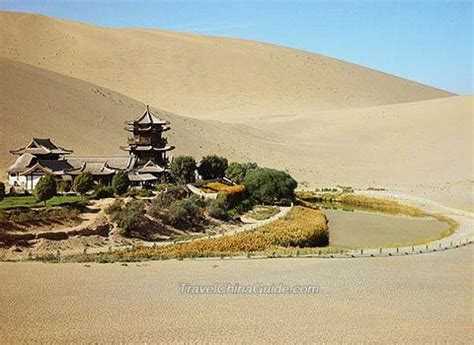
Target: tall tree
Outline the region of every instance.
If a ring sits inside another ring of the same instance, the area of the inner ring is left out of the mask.
[[[205,179],[213,179],[223,177],[225,176],[225,172],[228,167],[228,162],[226,158],[215,155],[209,155],[202,158],[200,165],[198,169],[199,174]]]
[[[172,172],[176,177],[179,183],[184,183],[182,184],[193,182],[195,181],[195,172],[197,168],[196,162],[194,158],[190,156],[179,156],[174,158],[170,166]]]
[[[52,198],[56,195],[57,189],[57,185],[56,181],[53,176],[48,175],[44,175],[46,176],[41,177],[37,184],[36,185],[34,191],[34,195],[39,202],[44,202],[44,203],[46,207],[46,201]]]
[[[127,175],[125,171],[119,171],[113,176],[112,181],[112,187],[114,191],[117,195],[121,195],[127,192],[130,184],[130,182]]]
[[[83,172],[85,173],[82,173],[74,179],[73,186],[74,190],[82,195],[84,195],[89,191],[91,190],[94,185],[93,177],[91,173],[87,172]]]
[[[0,182],[0,201],[2,201],[5,196],[6,191],[5,184],[2,182]]]

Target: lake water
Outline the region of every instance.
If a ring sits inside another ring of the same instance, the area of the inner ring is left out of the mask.
[[[361,247],[369,247],[407,245],[439,236],[441,232],[448,229],[448,225],[433,218],[429,217],[419,218],[386,214],[380,213],[354,210],[350,211],[339,209],[324,209],[329,221],[330,245],[336,246],[360,248]]]

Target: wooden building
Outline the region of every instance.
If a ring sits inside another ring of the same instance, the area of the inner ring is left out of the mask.
[[[169,159],[166,152],[173,150],[175,146],[169,146],[163,133],[170,129],[169,122],[160,119],[150,111],[148,105],[145,112],[134,120],[126,122],[126,130],[134,134],[128,141],[128,145],[121,148],[130,154],[123,156],[107,156],[81,157],[69,156],[72,152],[53,143],[50,138],[44,139],[34,138],[29,144],[22,148],[10,152],[18,157],[16,161],[8,170],[8,181],[11,186],[25,189],[30,191],[34,189],[40,178],[45,175],[52,175],[59,179],[72,180],[83,172],[90,172],[97,183],[109,184],[114,174],[120,170],[126,171],[132,186],[145,186],[157,183],[166,179],[169,166]]]

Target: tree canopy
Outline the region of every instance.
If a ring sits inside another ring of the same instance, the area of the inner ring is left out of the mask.
[[[92,174],[88,172],[83,172],[85,173],[82,173],[74,179],[73,186],[74,190],[82,195],[86,194],[87,192],[91,190],[94,184],[93,178]]]
[[[250,170],[258,168],[257,164],[252,162],[244,163],[232,162],[228,167],[225,172],[225,175],[232,180],[237,183],[241,183],[247,174]]]
[[[38,201],[43,202],[46,204],[46,201],[52,198],[56,195],[57,189],[57,185],[56,181],[53,176],[48,175],[44,175],[46,176],[41,177],[37,184],[36,185],[34,191],[34,195]]]
[[[112,181],[112,187],[115,193],[119,195],[121,195],[127,192],[130,184],[130,182],[127,175],[125,171],[119,171],[113,176]]]
[[[297,186],[297,182],[288,173],[274,169],[264,168],[259,168],[255,169],[251,169],[247,174],[243,180],[243,182],[253,199],[260,202],[267,203],[271,203],[285,198],[292,199],[294,196],[294,191]]]
[[[182,184],[193,182],[195,181],[195,170],[197,169],[197,165],[195,159],[190,156],[176,156],[173,160],[170,166],[171,171],[175,176],[179,183],[184,183]]]
[[[211,179],[220,178],[225,176],[225,172],[228,167],[228,162],[226,158],[215,155],[209,155],[202,158],[200,165],[198,169],[199,174],[206,180]]]
[[[5,186],[6,185],[2,182],[0,182],[0,201],[2,201],[4,199],[6,191]]]

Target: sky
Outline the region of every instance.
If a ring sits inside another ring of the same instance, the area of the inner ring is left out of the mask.
[[[296,48],[318,53],[365,66],[460,94],[474,94],[473,69],[473,22],[474,0],[465,1],[455,0],[406,0],[402,1],[376,0],[369,1],[267,0],[184,0],[97,0],[93,1],[63,0],[0,0],[0,10],[35,13],[109,27],[143,27],[257,40]]]

